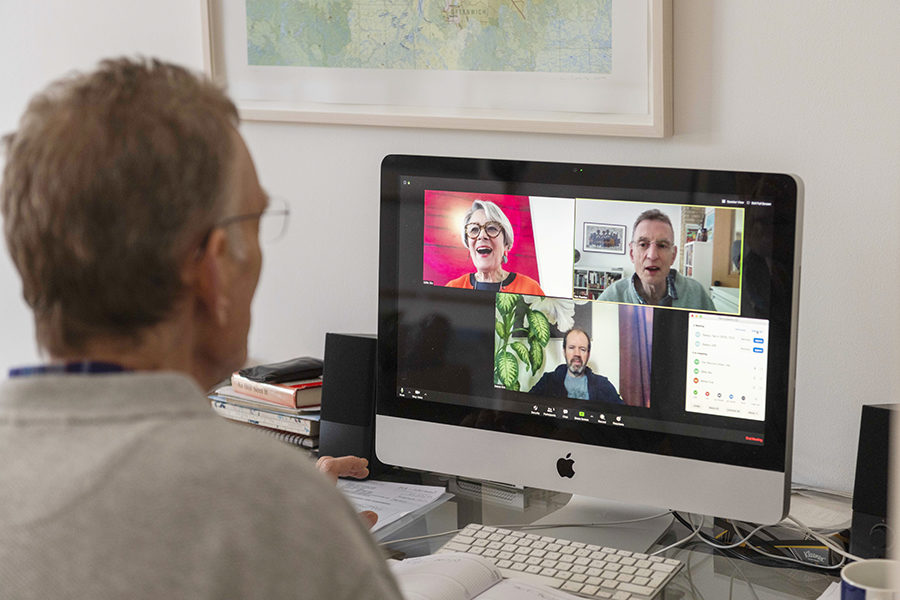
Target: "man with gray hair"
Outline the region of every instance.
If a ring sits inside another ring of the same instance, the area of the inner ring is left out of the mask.
[[[715,306],[702,284],[681,274],[672,267],[677,256],[674,231],[671,221],[666,214],[657,209],[650,209],[641,213],[635,221],[629,251],[629,255],[635,270],[633,277],[620,279],[605,289],[598,299],[604,301],[621,302],[715,311]]]
[[[260,220],[284,218],[272,212],[240,133],[236,108],[218,88],[181,68],[156,61],[119,59],[103,62],[97,71],[58,82],[31,101],[16,132],[5,139],[6,161],[0,194],[7,246],[22,280],[24,297],[33,312],[38,342],[49,361],[13,370],[0,389],[0,596],[15,598],[400,598],[399,590],[362,521],[331,483],[296,449],[214,415],[204,392],[240,366],[246,358],[251,302],[261,269]]]

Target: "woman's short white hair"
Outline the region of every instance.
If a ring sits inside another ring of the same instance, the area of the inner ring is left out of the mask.
[[[494,203],[490,201],[480,200],[475,200],[470,208],[464,215],[462,232],[461,237],[464,247],[468,248],[468,238],[466,234],[466,227],[469,223],[472,215],[479,210],[483,210],[488,220],[500,223],[503,232],[504,240],[504,246],[507,250],[512,247],[514,239],[512,226],[509,220],[500,208]]]

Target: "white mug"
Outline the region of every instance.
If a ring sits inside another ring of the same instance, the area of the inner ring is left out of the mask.
[[[880,559],[870,559],[850,563],[841,569],[841,600],[900,600],[900,561]]]

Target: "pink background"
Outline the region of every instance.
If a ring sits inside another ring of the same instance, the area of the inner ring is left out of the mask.
[[[540,283],[534,247],[534,237],[528,196],[521,196],[425,190],[423,281],[431,281],[436,285],[445,285],[448,281],[466,273],[475,272],[468,250],[462,246],[461,233],[463,224],[462,217],[476,199],[491,201],[498,205],[511,222],[514,235],[514,244],[508,256],[509,260],[503,267],[506,271],[527,275]]]

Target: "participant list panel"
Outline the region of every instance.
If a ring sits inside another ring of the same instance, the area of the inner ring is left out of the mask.
[[[705,414],[763,421],[765,417],[766,374],[768,355],[768,320],[763,320],[711,314],[691,313],[689,319],[688,355],[685,411]]]

